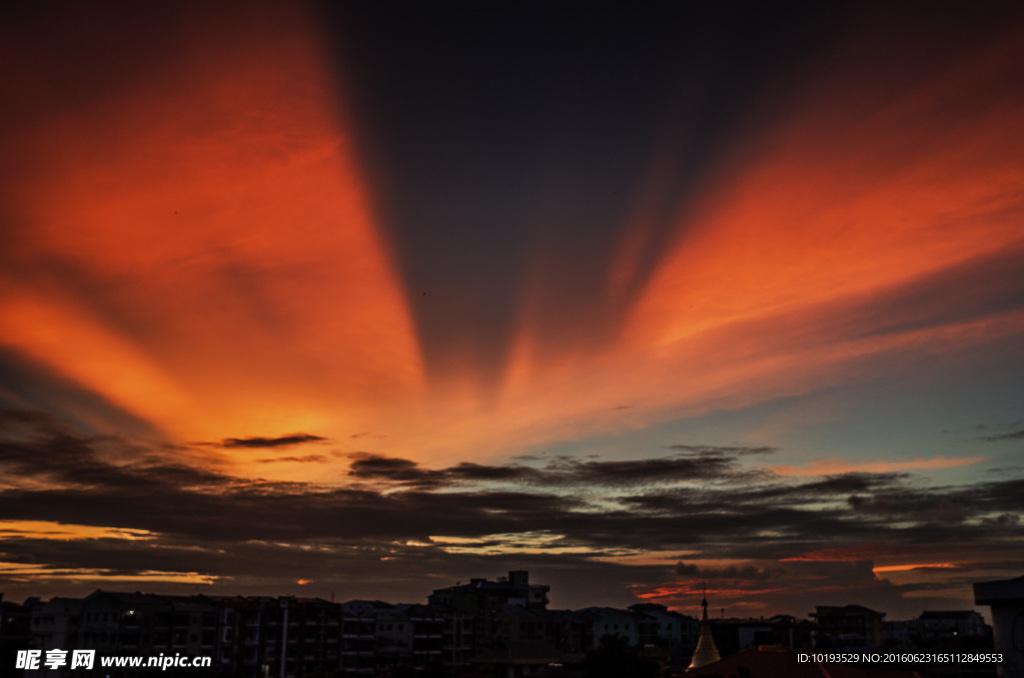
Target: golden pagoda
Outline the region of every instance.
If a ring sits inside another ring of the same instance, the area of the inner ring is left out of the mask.
[[[702,603],[703,611],[700,636],[691,662],[686,671],[688,671],[702,667],[715,662],[720,661],[721,658],[712,636],[708,614],[708,604],[705,593]]]

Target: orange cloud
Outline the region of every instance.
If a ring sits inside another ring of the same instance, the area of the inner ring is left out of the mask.
[[[737,601],[742,601],[753,597],[781,592],[785,590],[784,586],[759,588],[737,588],[721,587],[705,588],[702,584],[680,583],[660,586],[652,590],[637,594],[638,598],[654,602],[661,601],[669,604],[680,599],[706,597],[713,602],[712,609],[721,602],[727,601],[731,604],[735,605]]]
[[[0,562],[0,575],[11,581],[33,581],[58,580],[89,581],[101,586],[110,586],[120,582],[155,583],[214,584],[219,577],[193,572],[172,572],[152,570],[143,570],[136,574],[125,574],[97,568],[59,568],[44,564],[34,564],[28,565],[20,563]]]
[[[898,572],[922,569],[949,569],[958,567],[955,563],[943,562],[938,563],[918,564],[893,565],[889,566],[878,566],[873,568],[874,573],[887,572]]]
[[[0,520],[0,543],[5,539],[39,539],[64,541],[69,540],[98,539],[145,540],[155,538],[154,534],[146,530],[123,528],[64,524],[47,521],[17,520]]]

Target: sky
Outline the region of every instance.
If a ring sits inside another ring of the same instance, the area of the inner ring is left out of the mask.
[[[112,3],[5,8],[0,43],[0,405],[0,589],[7,599],[118,590],[320,596],[422,602],[433,589],[526,568],[559,608],[656,602],[696,615],[702,591],[725,616],[805,615],[817,605],[860,603],[902,620],[928,609],[971,609],[971,582],[1024,575],[1024,10],[1019,3],[666,3],[638,7],[561,4]]]

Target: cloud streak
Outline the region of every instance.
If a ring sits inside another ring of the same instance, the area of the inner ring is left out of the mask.
[[[295,445],[313,442],[321,442],[327,440],[324,437],[302,433],[273,437],[226,438],[221,443],[222,446],[228,448],[270,448]]]
[[[829,459],[812,461],[804,468],[789,466],[774,466],[771,470],[780,475],[793,476],[814,476],[864,472],[871,473],[887,473],[914,470],[942,469],[955,468],[977,464],[987,460],[987,457],[945,458],[922,458],[918,457],[907,460],[895,461],[882,460],[851,462],[847,460]]]

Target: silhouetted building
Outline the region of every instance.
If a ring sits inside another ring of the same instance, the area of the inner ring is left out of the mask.
[[[773,644],[774,635],[771,623],[763,619],[710,619],[711,632],[720,656],[724,657],[762,645],[768,645]]]
[[[889,649],[904,650],[914,650],[919,649],[916,643],[918,637],[918,624],[917,620],[906,620],[902,621],[887,621],[883,622],[883,646]]]
[[[262,596],[246,597],[203,597],[198,597],[213,603],[218,624],[214,631],[216,640],[214,665],[222,671],[249,678],[303,678],[333,673],[341,667],[341,610],[339,605],[319,598],[275,597]],[[197,633],[201,645],[206,630],[202,625],[205,618],[201,611],[181,604],[176,611],[175,623],[178,630],[186,621],[184,611],[191,617],[192,633]],[[174,642],[182,642],[184,638],[178,635]],[[203,649],[198,655],[212,654]],[[190,635],[187,642],[196,642]]]
[[[688,678],[718,678],[740,676],[747,678],[927,678],[915,670],[892,670],[863,668],[854,664],[843,664],[833,663],[823,664],[813,661],[802,661],[798,651],[788,648],[776,646],[760,646],[690,670],[686,674]]]
[[[602,638],[649,667],[672,673],[687,665],[692,672],[734,655],[755,656],[761,664],[779,665],[790,656],[781,650],[848,649],[880,645],[883,614],[857,605],[817,608],[816,622],[787,616],[755,619],[710,620],[707,599],[703,599],[701,622],[653,603],[637,603],[626,610],[596,606],[575,611],[547,609],[549,586],[530,585],[526,571],[514,571],[499,581],[479,579],[432,592],[429,604],[393,604],[376,600],[352,600],[341,604],[317,598],[254,596],[165,595],[97,590],[85,598],[28,599],[24,605],[2,603],[0,638],[13,666],[15,649],[94,650],[97,656],[172,656],[212,657],[210,670],[189,670],[197,677],[220,675],[236,678],[312,678],[354,676],[574,675],[589,669],[579,662],[599,649]],[[918,619],[898,626],[920,650],[932,644],[930,651],[991,652],[991,634],[974,611],[928,611]],[[1001,627],[1006,678],[1023,678],[1013,661],[1015,623],[1024,617],[1024,578],[975,586],[978,602],[991,605]],[[995,678],[993,668],[914,664],[891,668],[914,669],[939,678]],[[69,667],[27,670],[22,678],[80,678]],[[776,654],[749,655],[749,649],[771,647]],[[114,678],[131,674],[130,670],[111,671]]]
[[[444,651],[446,621],[440,612],[430,606],[417,604],[413,605],[395,605],[401,616],[396,618],[396,624],[407,631],[402,640],[408,644],[409,653],[408,659],[401,662],[402,665],[411,667],[415,670],[423,670],[442,664]]]
[[[954,611],[925,611],[918,617],[916,625],[918,634],[922,639],[959,639],[984,636],[986,631],[983,617],[974,610],[956,610]]]
[[[214,654],[218,622],[216,601],[204,596],[187,596],[161,595],[156,597],[165,604],[153,608],[152,648],[155,652],[169,654],[179,653],[194,656],[210,656]]]
[[[113,655],[150,655],[160,653],[154,650],[154,636],[157,632],[155,610],[171,608],[167,602],[153,594],[134,593],[97,590],[83,600],[79,625],[79,647],[94,649],[100,654]]]
[[[564,676],[568,667],[577,667],[583,663],[583,655],[564,652],[543,641],[508,641],[499,646],[483,652],[471,659],[471,663],[483,674],[497,678],[506,678]]]
[[[18,651],[31,648],[30,613],[31,608],[39,599],[27,599],[22,606],[9,601],[3,601],[3,594],[0,592],[0,662],[0,666],[7,667],[15,666]]]
[[[43,650],[57,648],[70,651],[77,648],[79,619],[81,614],[82,599],[78,598],[55,597],[48,602],[39,602],[31,606],[30,613],[31,648]],[[51,668],[41,663],[39,669],[25,671],[26,678],[38,678],[63,675],[67,671],[59,668]]]
[[[427,598],[430,605],[447,606],[472,618],[473,630],[472,637],[474,653],[493,647],[501,638],[502,618],[506,605],[516,605],[531,611],[547,609],[549,585],[530,585],[528,571],[510,571],[509,576],[495,581],[479,578],[471,579],[469,584],[458,584],[454,586],[436,590]]]
[[[379,601],[369,601],[353,600],[340,605],[342,612],[342,666],[345,676],[373,676],[376,670],[376,654],[377,644],[376,633],[378,612],[389,610],[393,605]]]
[[[766,620],[771,625],[771,638],[768,644],[779,646],[802,651],[808,651],[814,648],[817,643],[818,633],[817,625],[808,619],[801,619],[788,615],[776,615]]]
[[[547,608],[550,585],[530,585],[528,571],[510,571],[509,576],[500,578],[496,582],[481,578],[472,578],[469,584],[462,584],[435,590],[428,598],[429,604],[448,605],[466,612],[473,612],[487,605],[498,605],[515,604],[531,610]]]
[[[502,642],[515,641],[528,641],[543,642],[563,652],[582,652],[593,646],[593,640],[590,616],[583,613],[566,610],[531,610],[515,605],[506,605],[499,616],[499,628],[498,633]]]
[[[218,626],[213,666],[221,671],[247,677],[268,675],[277,657],[277,639],[280,622],[278,598],[266,596],[238,597],[216,597]],[[272,643],[269,635],[274,637]]]
[[[1024,577],[1009,580],[975,583],[973,585],[976,604],[990,606],[993,620],[995,650],[1003,655],[1003,662],[1000,666],[1000,675],[1004,678],[1024,678]]]
[[[856,651],[880,647],[883,642],[882,624],[885,614],[859,605],[847,605],[842,607],[832,606],[816,606],[816,613],[810,615],[816,619],[823,642],[832,648]]]
[[[619,635],[625,638],[629,646],[637,646],[641,644],[641,630],[637,615],[631,611],[614,608],[594,606],[578,610],[590,619],[593,641],[595,645],[599,643],[602,637],[609,635]]]
[[[442,652],[441,657],[442,665],[451,671],[457,671],[463,667],[468,666],[468,660],[472,656],[474,644],[473,631],[473,620],[471,616],[450,606],[442,605],[428,605],[430,609],[443,620],[442,641]]]
[[[653,603],[640,603],[629,606],[629,610],[638,615],[637,620],[640,631],[640,642],[645,648],[654,647],[668,649],[667,665],[681,668],[692,656],[698,640],[700,629],[700,623],[697,619],[669,610],[665,606]]]

